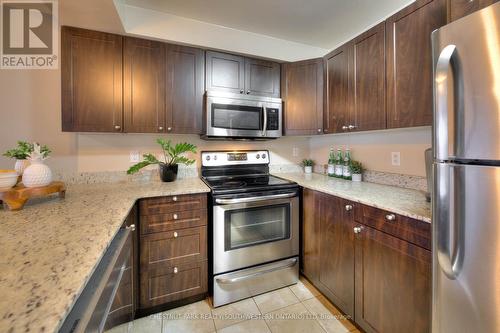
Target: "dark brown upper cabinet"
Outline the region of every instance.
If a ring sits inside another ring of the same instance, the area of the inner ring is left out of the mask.
[[[200,134],[202,131],[203,109],[204,79],[205,62],[203,50],[189,47],[173,45],[168,45],[166,61],[167,67],[167,91],[166,102],[167,132],[190,134]]]
[[[280,63],[256,59],[245,58],[245,93],[259,96],[280,97]]]
[[[124,132],[146,133],[165,132],[165,95],[166,91],[165,78],[166,69],[165,64],[165,44],[153,41],[127,37],[125,39],[123,55],[124,69]]]
[[[244,93],[245,83],[244,74],[245,76],[245,61],[243,57],[229,54],[207,51],[206,54],[206,90],[216,90],[234,93]]]
[[[387,128],[394,128],[432,125],[433,116],[432,69],[431,32],[446,24],[446,0],[419,0],[390,17],[386,22],[387,90]]]
[[[284,64],[282,72],[282,97],[284,105],[284,131],[285,135],[314,135],[323,133],[323,59],[308,60]]]
[[[448,22],[451,22],[477,11],[497,2],[499,0],[447,0],[448,14]]]
[[[385,86],[385,23],[381,23],[355,38],[352,43],[353,64],[352,69],[353,76],[352,83],[352,113],[350,121],[347,125],[349,130],[360,131],[382,129],[386,128]]]
[[[351,43],[347,43],[328,54],[325,58],[324,64],[325,72],[324,76],[326,81],[326,91],[324,117],[324,133],[336,133],[344,131],[346,126],[350,123],[349,82],[351,76],[350,73],[352,64],[350,60],[352,51]]]
[[[122,132],[122,46],[123,40],[122,36],[68,27],[62,27],[61,38],[61,70],[62,116],[62,130],[80,132]]]

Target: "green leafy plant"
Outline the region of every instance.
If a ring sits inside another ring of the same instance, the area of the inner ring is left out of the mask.
[[[362,163],[353,160],[353,162],[352,160],[349,168],[350,168],[351,175],[352,174],[362,174],[363,170],[363,168]]]
[[[183,164],[188,165],[192,164],[196,161],[181,155],[188,152],[196,153],[196,146],[192,144],[188,143],[178,143],[173,146],[170,140],[166,141],[166,140],[162,138],[158,138],[156,142],[161,146],[163,153],[164,157],[164,161],[158,160],[154,154],[149,153],[143,154],[143,161],[140,162],[130,167],[127,171],[128,174],[132,174],[137,172],[141,169],[147,166],[156,164],[163,165],[171,166],[179,164]]]
[[[7,157],[12,158],[23,160],[28,158],[30,154],[34,151],[34,147],[35,143],[31,143],[24,141],[17,141],[17,147],[12,149],[7,150],[3,155]],[[43,158],[47,158],[51,152],[51,151],[46,145],[42,145],[40,151]]]
[[[314,166],[315,162],[311,159],[304,159],[302,162],[302,166],[306,167],[307,166]]]

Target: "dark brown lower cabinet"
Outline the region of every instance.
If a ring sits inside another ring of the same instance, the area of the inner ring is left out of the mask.
[[[158,306],[168,306],[171,302],[185,300],[189,298],[206,294],[208,290],[207,236],[206,194],[186,195],[146,199],[140,201],[141,234],[140,239],[140,309],[142,310]]]
[[[368,332],[390,333],[409,332],[430,332],[431,296],[431,251],[427,249],[430,229],[427,223],[414,220],[395,214],[333,196],[310,190],[303,189],[302,262],[302,273],[331,301],[346,314],[351,316],[359,327]]]
[[[430,332],[431,312],[431,252],[402,240],[366,226],[356,236],[356,247],[355,290],[356,298],[355,321],[367,332],[397,333],[402,332]]]

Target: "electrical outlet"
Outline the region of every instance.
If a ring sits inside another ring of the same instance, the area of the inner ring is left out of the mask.
[[[401,157],[400,156],[400,152],[391,152],[391,161],[393,166],[400,166],[400,161]]]
[[[299,155],[299,148],[295,147],[293,147],[292,151],[293,157],[298,157]]]
[[[138,163],[140,160],[140,152],[138,151],[130,151],[130,162],[133,163]]]

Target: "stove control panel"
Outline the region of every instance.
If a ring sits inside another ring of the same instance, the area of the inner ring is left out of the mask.
[[[269,164],[269,152],[265,150],[259,151],[234,151],[212,152],[202,152],[202,166],[214,166],[237,165],[265,164]]]

